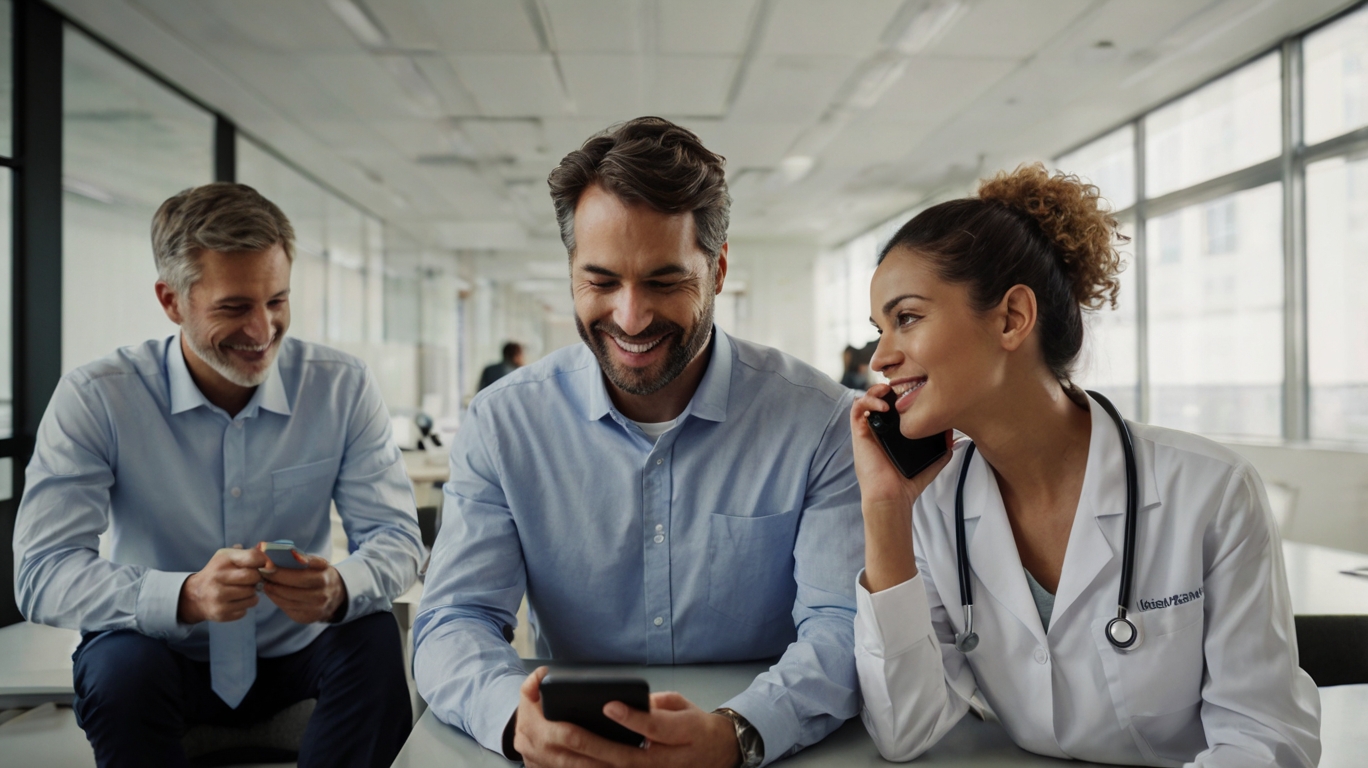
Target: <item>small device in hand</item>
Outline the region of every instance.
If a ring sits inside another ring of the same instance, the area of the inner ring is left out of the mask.
[[[947,440],[944,432],[923,438],[907,438],[900,432],[900,416],[896,409],[896,395],[890,391],[883,399],[891,408],[883,412],[868,412],[868,424],[893,464],[903,476],[910,479],[940,459],[947,452]]]
[[[603,715],[603,707],[610,702],[617,701],[640,711],[649,712],[649,685],[644,679],[637,677],[568,672],[553,672],[543,679],[540,686],[543,714],[546,719],[572,723],[604,738],[638,748],[644,741],[643,736],[624,727]]]
[[[276,567],[288,569],[303,569],[307,566],[294,557],[295,544],[290,540],[277,540],[268,542],[263,542],[262,547],[263,551]]]

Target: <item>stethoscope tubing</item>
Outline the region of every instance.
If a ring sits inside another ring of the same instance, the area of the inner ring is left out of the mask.
[[[1118,600],[1118,613],[1116,618],[1108,622],[1105,632],[1108,640],[1117,650],[1126,651],[1135,647],[1139,639],[1138,627],[1128,617],[1128,607],[1131,599],[1138,520],[1138,472],[1132,436],[1129,427],[1109,399],[1093,390],[1086,393],[1099,403],[1117,425],[1120,434],[1126,469],[1127,495],[1125,530]],[[963,496],[969,467],[976,450],[971,441],[966,448],[957,484],[955,508],[956,551],[961,602],[964,614],[964,630],[956,634],[955,645],[958,650],[966,653],[976,649],[979,639],[973,627],[973,602],[972,571],[966,543]]]

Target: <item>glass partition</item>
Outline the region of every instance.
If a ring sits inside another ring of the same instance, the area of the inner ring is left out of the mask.
[[[154,212],[167,198],[185,189],[212,181],[213,116],[70,26],[64,34],[63,105],[63,270],[62,367],[66,371],[128,345],[177,332],[156,301],[153,290],[157,275],[148,234]]]

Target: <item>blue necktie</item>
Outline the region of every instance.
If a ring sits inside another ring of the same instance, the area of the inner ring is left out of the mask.
[[[231,622],[211,622],[209,627],[210,643],[211,688],[232,710],[237,708],[251,687],[256,676],[256,631],[255,610],[253,606],[242,619]]]

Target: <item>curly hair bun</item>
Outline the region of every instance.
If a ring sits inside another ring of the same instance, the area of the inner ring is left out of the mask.
[[[1058,172],[1051,176],[1041,163],[1022,165],[1012,172],[1002,172],[980,183],[977,196],[985,202],[998,203],[1033,219],[1059,256],[1061,266],[1072,288],[1072,295],[1081,306],[1095,310],[1109,303],[1114,309],[1120,285],[1117,277],[1123,265],[1115,245],[1128,239],[1117,231],[1117,221],[1103,205],[1098,187],[1083,182],[1077,176]]]

